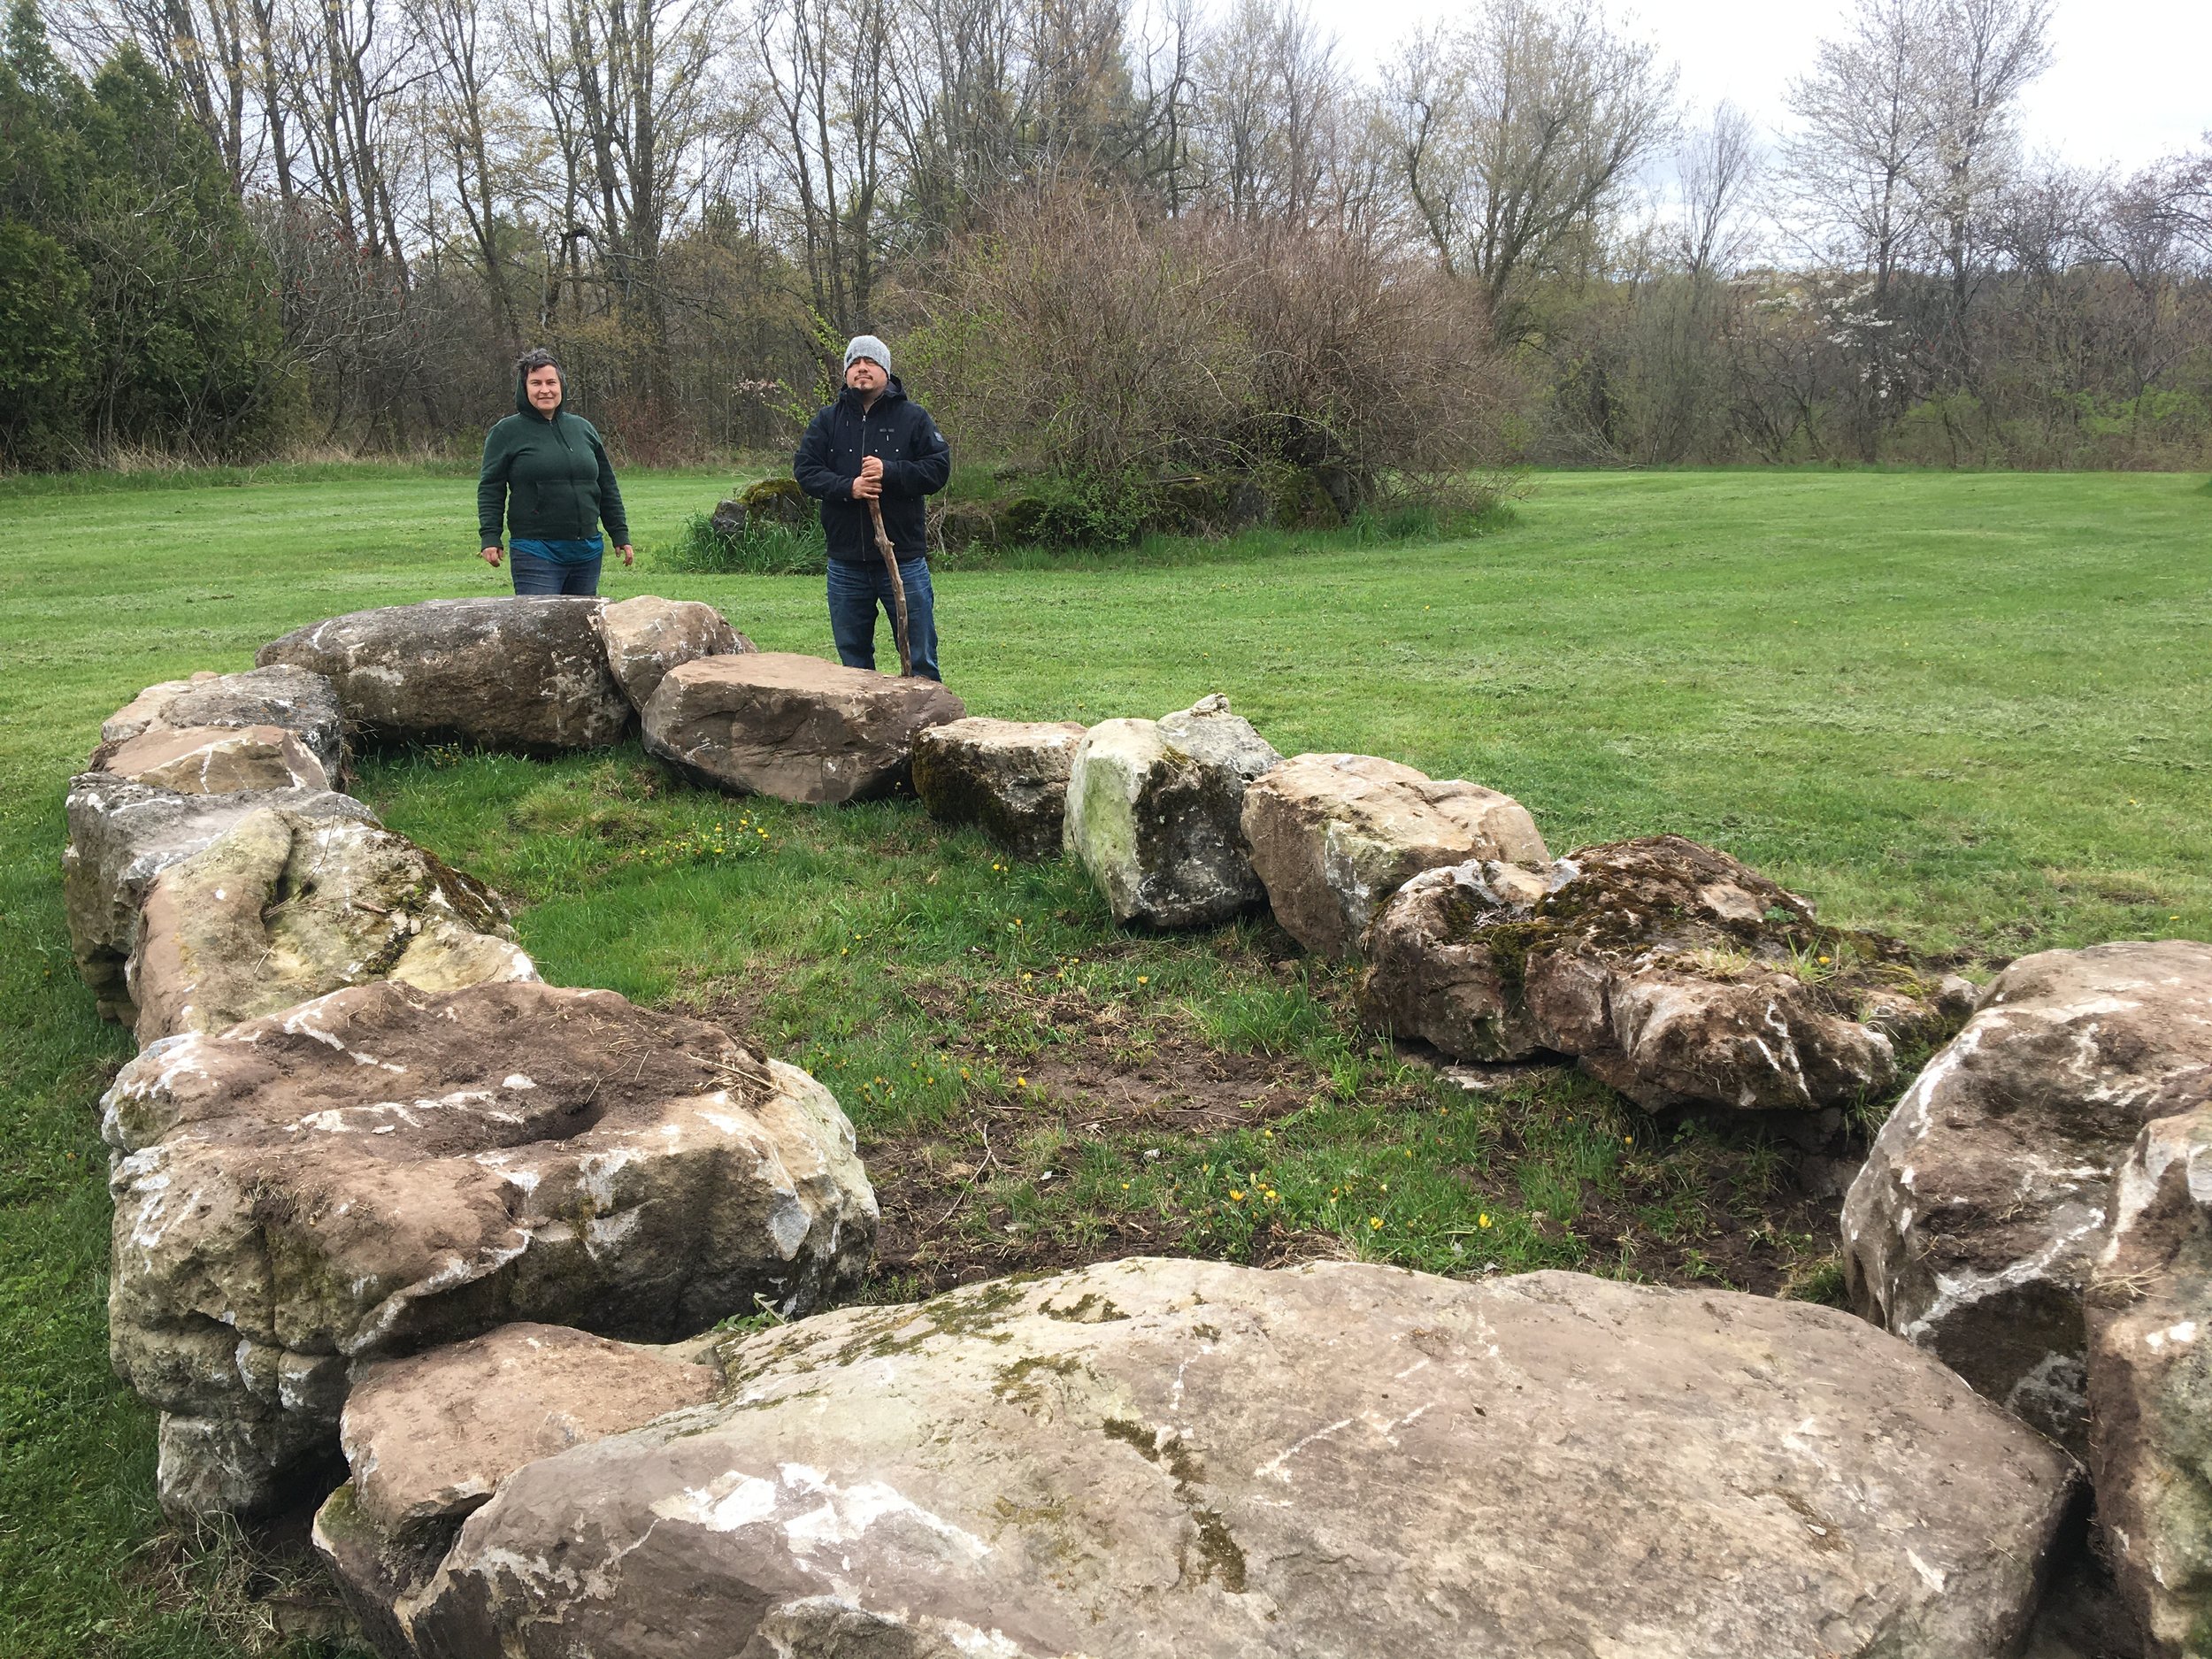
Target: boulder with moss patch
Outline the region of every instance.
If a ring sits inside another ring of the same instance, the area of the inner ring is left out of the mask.
[[[1849,1106],[1889,1086],[1896,1075],[1896,1043],[1939,1036],[1963,986],[1931,987],[1897,941],[1820,926],[1809,903],[1723,853],[1678,836],[1656,836],[1582,849],[1540,875],[1494,861],[1426,872],[1409,880],[1375,920],[1362,995],[1369,1018],[1403,1035],[1425,1038],[1461,1060],[1513,1060],[1546,1049],[1574,1056],[1584,1070],[1652,1110],[1701,1105],[1741,1110],[1819,1110]]]
[[[1254,869],[1240,819],[1246,788],[1282,758],[1217,693],[1162,719],[1110,719],[1090,728],[1076,749],[1068,789],[1063,845],[1085,866],[1106,898],[1117,922],[1171,929],[1223,921],[1263,901],[1265,890]]]
[[[98,999],[101,1017],[130,1025],[138,1019],[128,986],[127,964],[137,945],[145,897],[160,872],[210,845],[254,813],[278,807],[318,822],[349,821],[374,826],[379,819],[364,803],[334,791],[304,787],[190,795],[153,787],[105,772],[87,772],[72,780],[64,802],[69,840],[62,857],[65,911],[79,973]]]
[[[1371,1265],[1329,1263],[1271,1272],[1199,1260],[1133,1260],[970,1288],[909,1308],[850,1308],[720,1345],[721,1395],[521,1463],[465,1517],[435,1560],[384,1548],[402,1492],[369,1493],[448,1394],[434,1360],[347,1438],[357,1478],[326,1507],[317,1532],[342,1574],[372,1598],[390,1659],[526,1651],[540,1632],[604,1659],[680,1653],[928,1658],[1401,1654],[1634,1652],[1736,1659],[1819,1653],[1842,1659],[1996,1659],[2016,1649],[2076,1479],[2071,1462],[1924,1356],[1839,1311],[1729,1293],[1663,1290],[1555,1272],[1471,1283]],[[518,1342],[511,1397],[544,1398]],[[403,1482],[439,1503],[444,1466]]]
[[[856,1285],[871,1250],[878,1211],[844,1115],[821,1084],[702,1021],[640,1009],[611,993],[500,982],[434,995],[388,980],[359,986],[213,1034],[191,1032],[155,1042],[123,1070],[102,1102],[115,1207],[110,1347],[119,1376],[162,1412],[157,1481],[163,1503],[175,1513],[263,1512],[296,1500],[311,1463],[332,1447],[354,1366],[531,1319],[647,1341],[679,1339],[765,1301],[787,1314],[809,1311]]]
[[[1537,871],[1549,866],[1549,855],[1529,812],[1511,797],[1464,780],[1434,780],[1410,766],[1370,756],[1310,753],[1288,759],[1255,780],[1245,792],[1240,824],[1276,920],[1308,950],[1339,958],[1359,951],[1376,910],[1411,877],[1424,870],[1474,861],[1502,861]]]
[[[917,732],[912,750],[915,791],[933,818],[952,825],[975,824],[1016,856],[1040,860],[1059,851],[1063,836],[1066,795],[1074,755],[1087,728],[1075,722],[1021,722],[972,717]]]
[[[795,480],[788,477],[777,477],[759,480],[741,491],[735,500],[750,525],[776,525],[797,528],[808,522],[814,505]]]
[[[2212,1103],[2212,945],[2170,941],[2116,943],[2024,956],[1992,982],[1965,1029],[1924,1068],[1878,1133],[1843,1208],[1844,1263],[1854,1305],[1870,1320],[1932,1350],[1980,1390],[2076,1451],[2087,1448],[2085,1296],[2110,1219],[2114,1174],[2148,1124]]]
[[[532,960],[513,941],[504,906],[487,888],[403,837],[369,824],[312,819],[294,810],[272,809],[250,814],[213,843],[160,872],[148,894],[127,974],[141,1045],[184,1030],[219,1030],[355,984],[388,978],[426,991],[445,991],[487,981],[535,979]]]

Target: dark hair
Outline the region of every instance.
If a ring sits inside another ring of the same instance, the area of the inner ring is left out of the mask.
[[[518,360],[517,373],[526,379],[532,373],[541,368],[551,367],[559,374],[565,385],[565,373],[552,353],[544,348],[534,348],[525,352]]]

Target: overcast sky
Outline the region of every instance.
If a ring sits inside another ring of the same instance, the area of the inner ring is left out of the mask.
[[[2112,163],[2127,169],[2194,144],[2212,124],[2212,0],[2058,0],[2054,26],[2055,64],[2026,96],[2023,121],[2031,148],[2055,150],[2077,165]],[[1788,81],[1809,68],[1818,39],[1839,32],[1847,0],[1615,0],[1614,12],[1680,65],[1684,94],[1700,106],[1725,96],[1747,110],[1770,132],[1784,120],[1783,95]],[[1348,62],[1366,69],[1419,21],[1458,17],[1467,9],[1465,0],[1308,0],[1317,20],[1337,34]]]

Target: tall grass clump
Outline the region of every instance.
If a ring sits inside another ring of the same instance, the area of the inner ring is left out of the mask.
[[[727,534],[715,527],[709,514],[689,516],[673,543],[656,552],[655,562],[661,569],[685,573],[806,574],[822,570],[826,555],[825,538],[818,520],[795,525],[752,521],[740,534]]]

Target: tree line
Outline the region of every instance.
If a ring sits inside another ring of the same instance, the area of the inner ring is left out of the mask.
[[[641,458],[786,442],[854,332],[888,334],[943,411],[1008,457],[1093,473],[1294,460],[1381,479],[1499,460],[1653,463],[1832,458],[2046,466],[2200,465],[2212,441],[2212,148],[2118,176],[2026,151],[2016,121],[2021,93],[2049,64],[2049,0],[1863,0],[1791,87],[1785,129],[1763,134],[1737,110],[1684,108],[1671,65],[1590,0],[1489,0],[1402,41],[1363,77],[1294,0],[89,0],[42,23],[33,0],[14,0],[0,72],[0,226],[12,331],[0,349],[0,454],[17,465],[97,460],[132,446],[212,455],[320,444],[398,450],[449,446],[505,408],[514,352],[549,344],[618,444]]]

